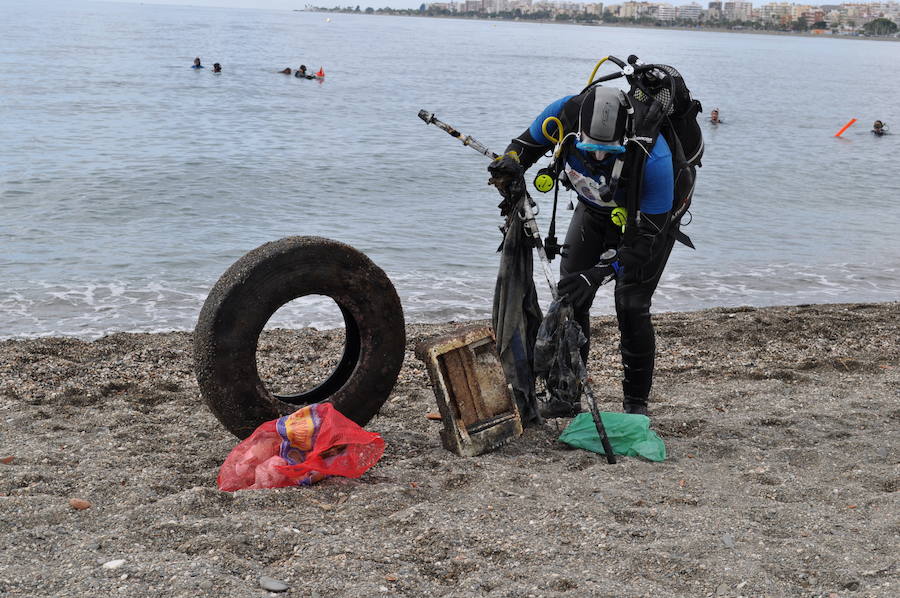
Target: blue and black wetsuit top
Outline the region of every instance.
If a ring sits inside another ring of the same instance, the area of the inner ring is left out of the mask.
[[[603,197],[600,192],[609,182],[616,156],[611,155],[601,162],[591,161],[589,166],[588,155],[570,143],[566,156],[565,172],[579,200],[590,208],[610,211],[617,205],[622,206],[626,205],[626,189],[621,185],[613,198]],[[529,168],[543,155],[553,148],[554,143],[543,134],[542,125],[548,117],[556,117],[562,122],[564,134],[578,133],[579,126],[578,119],[584,95],[570,95],[559,99],[548,105],[522,134],[511,142],[506,151],[516,151],[524,168]],[[639,209],[644,215],[663,214],[671,211],[674,199],[674,175],[671,151],[664,137],[659,135],[645,164]],[[547,125],[551,134],[556,132],[556,125]]]

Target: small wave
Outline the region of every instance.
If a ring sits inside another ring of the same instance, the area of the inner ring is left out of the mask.
[[[32,281],[10,284],[15,290],[0,290],[0,309],[7,316],[0,331],[0,338],[29,337],[64,335],[92,339],[114,332],[152,332],[193,329],[210,287],[192,280],[117,280],[105,282],[51,283],[44,281]],[[816,303],[893,301],[900,295],[899,269],[890,267],[871,272],[861,271],[852,264],[834,264],[819,270],[796,264],[762,266],[737,272],[679,270],[665,275],[654,297],[654,311],[685,311],[724,306],[752,305],[756,306]],[[495,281],[493,274],[462,270],[451,277],[423,271],[407,271],[391,277],[401,299],[407,323],[480,320],[490,318]],[[267,327],[330,329],[344,326],[341,313],[332,300],[323,296],[312,296],[290,302],[277,311]],[[600,289],[592,311],[593,315],[614,314],[612,287]],[[535,283],[541,305],[546,307],[551,300],[546,282],[536,269]]]

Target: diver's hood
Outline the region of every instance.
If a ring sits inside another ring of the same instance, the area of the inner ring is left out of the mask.
[[[624,93],[618,89],[596,86],[590,90],[582,103],[579,116],[579,129],[581,142],[602,145],[622,145],[625,136],[627,120],[627,100]]]

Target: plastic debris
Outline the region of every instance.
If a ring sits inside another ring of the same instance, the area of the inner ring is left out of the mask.
[[[602,412],[602,419],[615,455],[639,456],[652,461],[663,461],[667,457],[663,440],[650,428],[650,418],[644,415],[609,412]],[[603,447],[590,413],[582,413],[575,417],[569,425],[562,433],[559,440],[572,446],[603,454]]]
[[[357,478],[377,463],[383,454],[385,443],[379,434],[367,431],[340,413],[329,403],[318,403],[304,407],[289,415],[263,423],[253,433],[234,448],[223,463],[218,478],[218,489],[225,491],[311,485],[331,476]]]

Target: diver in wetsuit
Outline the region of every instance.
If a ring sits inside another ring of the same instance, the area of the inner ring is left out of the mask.
[[[519,177],[555,144],[543,134],[542,125],[549,116],[558,118],[566,135],[564,172],[566,185],[577,193],[578,203],[565,239],[568,251],[564,252],[560,267],[559,292],[569,298],[585,336],[590,339],[589,310],[599,287],[607,281],[615,280],[615,304],[620,336],[620,348],[623,367],[623,411],[646,415],[655,362],[655,337],[650,314],[651,300],[673,247],[679,224],[671,219],[674,196],[673,161],[669,146],[662,134],[658,137],[645,164],[640,194],[636,233],[624,236],[621,220],[613,220],[615,209],[625,207],[628,187],[636,182],[623,179],[613,195],[609,188],[616,161],[626,155],[625,142],[627,103],[624,93],[616,89],[596,86],[579,95],[564,97],[550,104],[523,133],[512,141],[504,154],[488,167],[493,176]],[[554,398],[545,410],[544,417],[569,417],[581,411],[580,402],[570,403]],[[617,260],[607,265],[599,263],[602,254],[610,248],[618,250]],[[580,348],[586,364],[589,351],[589,342]],[[553,136],[556,126],[547,131]]]
[[[877,136],[882,136],[887,133],[887,128],[885,124],[880,120],[876,120],[873,125],[872,133]]]

